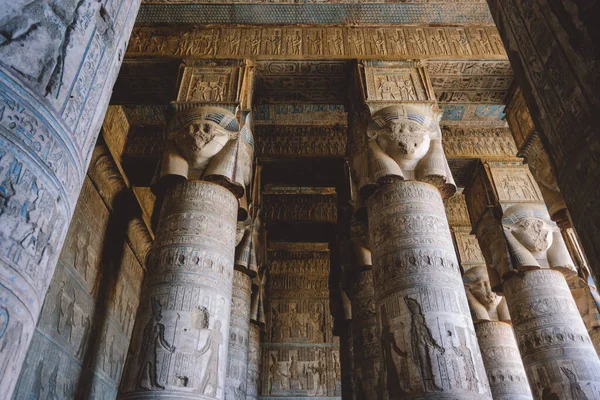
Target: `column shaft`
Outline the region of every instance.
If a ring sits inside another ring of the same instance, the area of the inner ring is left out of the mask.
[[[227,360],[227,350],[232,288],[236,225],[238,202],[232,193],[218,185],[203,181],[185,181],[167,189],[155,241],[149,257],[149,267],[132,338],[131,353],[128,360],[119,395],[120,399],[134,398],[139,399],[223,399]]]
[[[246,273],[236,269],[234,273],[231,311],[229,335],[228,360],[227,374],[225,386],[225,396],[226,400],[235,400],[246,397],[247,387],[248,350],[249,340],[250,318],[251,279]]]
[[[0,363],[6,368],[0,378],[0,394],[11,397],[63,244],[94,146],[139,6],[139,0],[118,0],[111,2],[2,2],[0,24],[3,28],[0,50],[0,206],[0,312],[3,322],[0,351]]]
[[[258,391],[260,376],[260,342],[261,330],[260,326],[255,323],[251,322],[250,326],[248,346],[247,383],[246,400],[258,400]]]
[[[497,321],[476,322],[475,328],[493,399],[498,400],[527,400],[532,399],[532,395],[511,325],[505,322]]]
[[[548,269],[523,272],[520,276],[513,276],[504,281],[504,289],[519,348],[532,390],[536,398],[591,399],[600,397],[600,362],[577,308],[564,277],[560,272]]]
[[[381,347],[374,300],[374,294],[372,270],[369,268],[358,272],[352,292],[353,324],[353,332],[355,367],[355,387],[357,399],[379,399],[381,394],[380,378],[381,364]]]
[[[469,399],[491,398],[489,388],[476,338],[441,196],[436,187],[416,180],[385,184],[368,201],[368,212],[375,287],[375,301],[380,329],[385,388],[390,400],[402,398]]]

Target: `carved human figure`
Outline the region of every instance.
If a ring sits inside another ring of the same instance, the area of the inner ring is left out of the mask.
[[[542,268],[549,268],[559,270],[568,277],[577,274],[576,269],[558,227],[551,221],[544,205],[534,204],[517,204],[506,209],[502,218],[502,224],[511,257],[513,268],[521,271]]]
[[[268,378],[269,394],[273,394],[274,384],[276,381],[279,385],[280,389],[283,389],[283,381],[286,376],[280,372],[279,367],[279,363],[277,358],[273,353],[270,356],[269,376]]]
[[[303,390],[303,385],[300,379],[300,375],[299,366],[296,354],[292,354],[290,363],[288,371],[288,376],[290,384],[290,389],[296,389]]]
[[[91,322],[90,318],[88,314],[81,316],[81,326],[83,330],[81,338],[79,343],[79,347],[75,357],[81,358],[84,355],[86,347],[90,332]]]
[[[75,326],[75,307],[76,297],[74,289],[73,289],[71,301],[68,304],[65,310],[60,309],[64,317],[65,315],[64,329],[68,339],[69,343],[72,343],[72,338],[73,330]]]
[[[158,300],[152,300],[152,314],[143,331],[142,342],[138,356],[138,364],[139,370],[137,380],[137,386],[141,389],[147,389],[151,390],[164,389],[164,386],[159,383],[157,375],[158,359],[158,355],[160,348],[171,353],[175,352],[175,347],[168,343],[165,337],[165,325],[160,322],[163,318],[162,313],[162,305]],[[144,379],[148,384],[143,385]]]
[[[433,373],[434,357],[445,354],[445,349],[438,344],[427,325],[419,303],[416,300],[409,297],[404,297],[405,302],[411,315],[411,324],[410,333],[413,356],[420,369],[424,388],[426,392],[435,391],[441,391],[442,389],[436,381]]]
[[[17,374],[14,373],[14,365],[9,372],[8,369],[10,365],[9,361],[16,357],[20,357],[19,352],[23,351],[20,347],[22,341],[28,339],[27,334],[23,335],[23,323],[20,321],[11,319],[9,311],[4,307],[0,307],[0,376],[7,376],[4,374],[14,374],[14,379],[18,378]]]
[[[199,389],[201,393],[211,396],[215,396],[219,387],[218,377],[220,348],[224,341],[221,329],[221,322],[216,320],[207,340],[203,348],[199,350],[198,355],[202,355],[210,352],[203,377],[202,377]]]
[[[508,313],[508,309],[504,297],[498,295],[490,289],[491,287],[485,266],[476,266],[469,269],[463,276],[468,302],[474,322],[483,321],[509,321],[510,317]]]
[[[408,362],[407,364],[408,353],[400,348],[397,344],[394,334],[391,330],[388,320],[386,311],[383,305],[381,311],[382,325],[380,342],[382,351],[383,363],[387,391],[390,400],[398,399],[407,394],[404,390],[396,366],[393,355],[394,352],[401,358],[400,367],[402,376],[408,378]]]

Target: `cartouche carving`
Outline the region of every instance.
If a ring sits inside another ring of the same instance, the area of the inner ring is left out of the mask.
[[[531,204],[518,204],[509,207],[504,213],[501,221],[511,257],[513,268],[521,271],[540,268],[548,268],[560,270],[567,276],[573,275],[577,273],[559,229],[550,219],[547,210],[543,205]]]
[[[492,291],[485,266],[477,266],[468,270],[463,276],[468,301],[472,316],[475,323],[482,321],[509,321],[510,318],[504,297],[498,295]]]
[[[431,105],[414,104],[416,105],[396,105],[383,108],[374,114],[366,132],[368,139],[366,149],[368,155],[362,165],[355,165],[360,183],[367,182],[371,179],[376,182],[383,183],[392,180],[418,180],[430,183],[438,187],[444,195],[451,195],[455,190],[455,185],[442,147],[439,123],[441,113],[433,109]]]

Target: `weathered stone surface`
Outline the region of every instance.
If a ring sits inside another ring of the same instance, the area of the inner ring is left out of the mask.
[[[408,395],[417,398],[492,398],[476,338],[441,196],[435,187],[425,183],[408,181],[384,185],[369,199],[368,208],[375,291],[375,302],[380,330],[384,364],[384,387],[390,399]]]
[[[258,390],[260,383],[260,358],[261,360],[260,351],[261,353],[260,344],[261,330],[260,326],[251,321],[250,325],[248,345],[248,354],[247,375],[246,398],[248,400],[258,400]]]
[[[381,375],[382,367],[380,334],[377,323],[372,272],[371,268],[366,268],[357,273],[352,291],[353,319],[352,331],[354,344],[355,370],[354,380],[357,399],[377,399],[381,392]],[[389,350],[386,355],[390,356]]]
[[[6,361],[5,373],[0,376],[0,392],[9,397],[12,393],[47,292],[85,174],[85,170],[98,134],[111,92],[139,6],[139,0],[120,0],[109,4],[75,0],[58,2],[38,1],[3,3],[0,24],[3,28],[0,35],[0,154],[0,309],[6,321],[2,340],[9,341],[0,350],[0,358]]]
[[[247,386],[247,377],[249,345],[251,280],[247,273],[236,269],[233,278],[233,292],[231,303],[231,315],[229,333],[229,343],[227,360],[228,364],[225,385],[225,400],[234,400],[246,398]]]
[[[332,317],[330,313],[328,281],[330,257],[327,244],[317,243],[278,243],[274,246],[269,252],[269,268],[267,322],[267,332],[265,340],[261,345],[261,355],[262,359],[261,372],[262,387],[260,392],[262,396],[276,399],[290,397],[296,398],[315,397],[341,398],[341,369],[338,339],[333,336]]]
[[[125,374],[121,384],[119,398],[173,398],[182,396],[198,399],[223,399],[226,372],[236,227],[238,201],[230,192],[218,185],[202,181],[185,181],[167,190],[153,248],[149,257],[149,269],[143,290]]]
[[[598,157],[600,153],[600,135],[598,131],[598,120],[600,81],[598,72],[600,56],[597,45],[599,36],[596,20],[591,17],[597,10],[597,4],[582,4],[576,1],[557,2],[546,0],[534,3],[522,0],[491,0],[489,4],[515,72],[515,78],[522,91],[553,168],[556,173],[558,185],[571,214],[573,222],[595,275],[599,277],[600,255],[599,238],[600,230],[600,186],[594,183],[598,172]]]
[[[591,399],[600,397],[600,362],[564,277],[560,272],[546,269],[526,271],[520,276],[514,276],[504,282],[504,289],[518,345],[529,381],[535,398],[552,398]]]
[[[475,323],[475,329],[492,394],[493,400],[529,400],[533,398],[511,325],[505,322],[497,321],[487,321]]]

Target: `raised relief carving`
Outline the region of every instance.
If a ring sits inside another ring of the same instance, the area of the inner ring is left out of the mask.
[[[520,271],[539,268],[550,268],[560,270],[567,276],[574,276],[577,272],[558,227],[550,219],[547,211],[543,205],[529,204],[517,204],[506,209],[502,218],[502,225],[511,256],[511,260],[514,268]]]
[[[224,109],[212,107],[189,106],[176,102],[173,106],[177,112],[170,122],[167,128],[167,141],[161,167],[161,176],[176,175],[182,176],[188,179],[202,179],[216,181],[229,189],[238,197],[242,197],[245,192],[245,187],[249,184],[253,149],[253,138],[247,122],[244,126],[241,133],[235,116]]]
[[[495,186],[496,191],[498,195],[498,201],[503,202],[542,202],[543,199],[536,183],[527,167],[523,166],[507,167],[490,166],[490,170]]]
[[[463,276],[467,297],[472,316],[475,323],[483,321],[510,321],[510,317],[508,313],[508,309],[504,297],[498,295],[492,291],[485,265],[474,267],[465,272]]]
[[[442,148],[441,137],[438,122],[441,115],[432,109],[430,105],[398,105],[384,108],[375,114],[367,130],[368,140],[368,166],[362,166],[362,173],[369,172],[374,180],[381,183],[391,179],[410,180],[421,180],[437,186],[447,196],[455,192],[455,187],[449,167]]]
[[[483,56],[487,59],[506,59],[506,54],[494,28],[482,27],[467,28],[459,27],[435,28],[407,27],[399,29],[375,29],[367,27],[333,27],[319,28],[311,27],[282,26],[270,28],[258,29],[252,27],[232,28],[213,28],[195,27],[191,28],[159,27],[137,27],[133,33],[128,51],[132,55],[144,55],[155,54],[165,56],[185,56],[193,58],[213,58],[217,55],[222,58],[239,58],[251,56],[255,57],[288,59],[301,57],[332,56],[339,58],[396,58],[401,60],[430,58],[446,59],[458,56]]]

